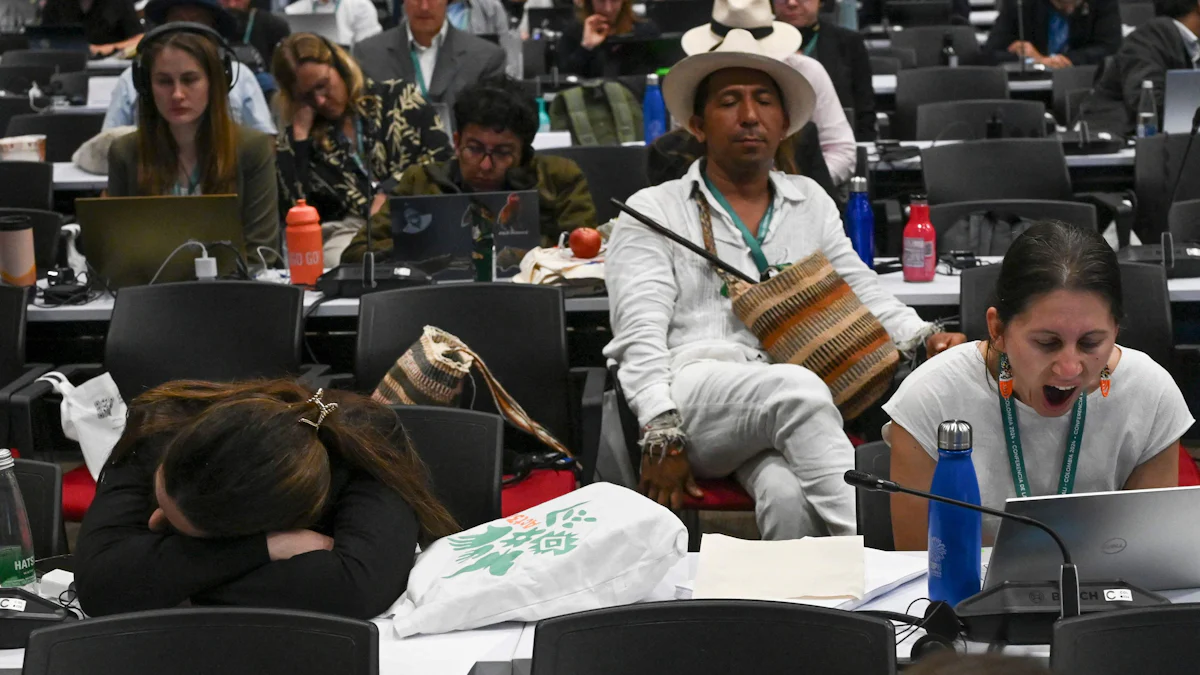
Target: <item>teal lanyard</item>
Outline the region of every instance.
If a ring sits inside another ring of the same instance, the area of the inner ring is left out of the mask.
[[[190,175],[187,187],[185,188],[177,181],[173,187],[172,194],[176,196],[190,196],[198,194],[198,190],[200,182],[200,167],[198,162]]]
[[[363,130],[361,117],[356,116],[355,120],[356,142],[356,152],[351,157],[361,172],[369,181],[373,180],[370,172],[367,167],[365,158],[363,136]],[[350,139],[345,139],[348,145]]]
[[[1018,497],[1030,497],[1031,492],[1024,462],[1015,401],[1000,394],[1000,402],[1004,431],[1007,443],[1011,471],[1015,490]],[[1073,491],[1079,455],[1081,449],[1086,416],[1086,392],[1082,392],[1072,409],[1070,434],[1062,466],[1058,494],[1069,494]]]
[[[246,29],[242,40],[243,44],[250,44],[250,38],[256,15],[256,9],[251,9]]]
[[[706,185],[720,206],[724,209],[740,232],[750,251],[752,257],[760,274],[765,274],[769,266],[761,247],[761,243],[765,240],[773,214],[773,208],[774,194],[771,195],[771,201],[759,224],[757,237],[751,233],[723,195],[707,177],[707,173],[703,174]]]
[[[415,73],[415,78],[423,98],[428,99],[428,94],[423,74],[423,71],[416,51],[415,46],[410,50],[410,54]]]
[[[802,50],[805,55],[811,57],[815,49],[819,39],[819,34],[814,33],[812,38],[809,43],[804,46]]]

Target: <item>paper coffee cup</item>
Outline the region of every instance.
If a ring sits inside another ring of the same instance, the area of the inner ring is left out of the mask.
[[[34,257],[33,229],[29,217],[21,215],[0,216],[0,281],[6,284],[17,286],[30,286],[36,283],[36,269]]]
[[[41,134],[0,138],[0,160],[11,161],[30,161],[41,162],[45,161],[46,152],[45,148],[46,142],[46,136]]]

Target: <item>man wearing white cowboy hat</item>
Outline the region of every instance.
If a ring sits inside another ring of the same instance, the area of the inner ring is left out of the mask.
[[[840,185],[846,182],[854,172],[857,157],[854,133],[830,76],[819,61],[798,52],[802,42],[801,32],[789,23],[774,21],[771,0],[715,0],[710,23],[688,30],[682,38],[682,47],[686,55],[705,53],[721,42],[731,28],[747,29],[758,40],[761,53],[786,62],[801,73],[809,82],[815,94],[815,100],[811,118],[817,127],[821,149],[834,184]]]
[[[758,526],[764,538],[778,539],[820,534],[849,535],[856,529],[854,493],[841,476],[854,466],[854,453],[827,385],[809,369],[789,364],[772,364],[758,339],[736,318],[709,263],[623,214],[615,225],[607,258],[613,337],[604,354],[618,362],[620,383],[642,427],[644,453],[640,489],[658,502],[679,509],[686,493],[702,496],[691,477],[734,476],[754,496]],[[662,86],[667,107],[705,146],[705,157],[693,163],[685,177],[639,191],[628,204],[698,245],[702,242],[701,209],[709,211],[717,255],[755,279],[764,266],[794,262],[820,250],[898,344],[925,342],[931,355],[966,340],[965,336],[940,333],[880,287],[875,274],[860,261],[844,233],[835,203],[810,179],[772,171],[772,159],[780,141],[807,123],[815,103],[812,88],[799,71],[763,52],[750,31],[733,28],[709,51],[688,57],[671,69]]]

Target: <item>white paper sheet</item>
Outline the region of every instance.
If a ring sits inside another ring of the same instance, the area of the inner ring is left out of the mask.
[[[844,601],[861,599],[866,591],[864,546],[862,536],[807,538],[783,541],[750,541],[710,533],[702,539],[699,564],[693,597],[697,599],[731,598],[770,600],[811,599]]]

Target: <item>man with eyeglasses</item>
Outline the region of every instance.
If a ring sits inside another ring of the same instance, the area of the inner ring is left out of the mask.
[[[479,83],[463,91],[454,106],[455,128],[454,139],[455,157],[451,161],[413,166],[404,172],[393,194],[401,196],[475,192],[510,191],[537,189],[539,193],[539,219],[544,245],[554,245],[562,232],[596,225],[596,212],[586,180],[578,166],[567,158],[535,154],[531,144],[539,126],[535,102],[514,82],[502,78]],[[369,228],[374,251],[388,251],[392,248],[390,208],[386,202],[372,219]],[[360,261],[366,250],[366,232],[360,232],[343,253],[342,262]]]

